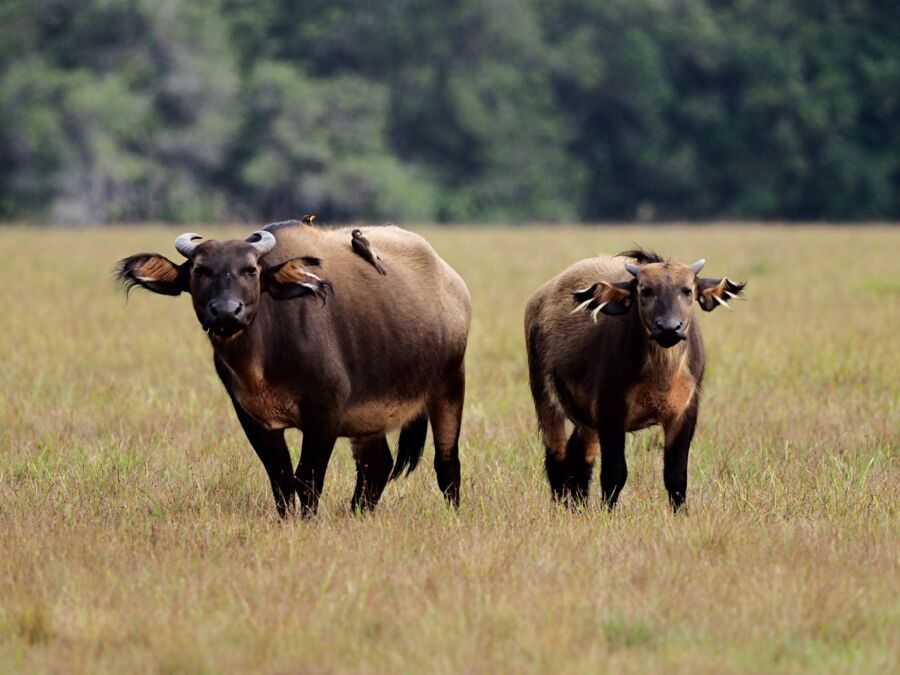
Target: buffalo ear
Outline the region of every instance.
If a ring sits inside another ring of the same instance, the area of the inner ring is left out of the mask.
[[[308,271],[303,264],[321,264],[320,260],[316,258],[303,257],[292,259],[273,267],[263,270],[261,291],[268,292],[273,299],[284,300],[311,295],[318,297],[324,305],[328,292],[334,293],[331,283]]]
[[[712,311],[721,305],[730,310],[727,300],[732,299],[742,298],[742,292],[747,284],[732,281],[726,277],[718,279],[706,279],[697,277],[696,281],[697,287],[697,299],[702,309],[706,311]]]
[[[632,306],[637,281],[633,279],[628,281],[611,283],[604,281],[598,282],[587,288],[576,291],[572,294],[577,305],[572,312],[573,314],[584,310],[589,311],[595,323],[599,312],[611,316],[618,316],[628,313]]]
[[[116,265],[115,276],[116,280],[120,282],[124,291],[127,296],[136,285],[156,293],[165,295],[176,296],[183,292],[190,292],[188,280],[188,274],[191,263],[188,261],[179,266],[162,255],[149,253],[141,253],[123,259]]]

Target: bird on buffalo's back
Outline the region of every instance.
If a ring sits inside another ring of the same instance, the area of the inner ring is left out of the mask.
[[[382,275],[386,275],[385,269],[380,263],[380,258],[375,250],[359,229],[354,229],[351,233],[351,243],[353,251],[358,255],[375,267],[378,272]]]

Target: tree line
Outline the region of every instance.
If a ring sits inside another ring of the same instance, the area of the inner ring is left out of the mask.
[[[501,222],[700,218],[897,219],[900,214],[900,15],[894,2],[874,0],[319,0],[5,0],[0,6],[0,219],[48,222],[274,220],[315,212],[325,221],[492,221]]]

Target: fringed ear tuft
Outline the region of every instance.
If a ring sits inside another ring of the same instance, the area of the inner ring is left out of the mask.
[[[333,284],[306,269],[302,263],[313,260],[317,266],[322,263],[318,258],[302,257],[292,259],[266,270],[263,275],[264,285],[263,290],[268,292],[273,299],[284,300],[311,295],[320,299],[324,306],[328,293],[334,294]]]
[[[732,309],[726,300],[731,299],[743,299],[742,293],[747,283],[735,282],[726,277],[719,279],[697,279],[698,292],[697,297],[699,304],[704,311],[712,311],[721,305],[730,310]]]
[[[633,295],[636,284],[635,280],[612,283],[605,281],[596,283],[589,287],[574,291],[572,296],[577,304],[571,313],[573,314],[586,310],[590,312],[592,320],[596,323],[599,313],[614,316],[622,315],[629,311],[633,303]]]
[[[114,278],[121,283],[122,289],[127,298],[134,287],[138,286],[159,294],[174,296],[188,290],[187,277],[187,270],[191,264],[189,261],[179,266],[160,254],[140,253],[120,260],[114,271]]]
[[[594,295],[599,284],[597,283],[583,289],[574,291],[573,296],[576,302],[579,303],[572,312],[572,315],[588,307],[594,300]]]

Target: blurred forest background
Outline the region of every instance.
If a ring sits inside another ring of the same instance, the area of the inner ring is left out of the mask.
[[[265,221],[316,213],[327,222],[356,220],[541,222],[685,218],[900,219],[900,10],[893,0],[381,0],[1,0],[0,5],[0,218],[9,221],[92,223],[135,221]]]

